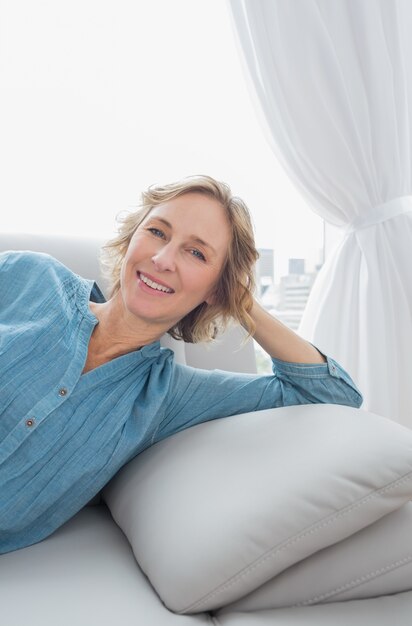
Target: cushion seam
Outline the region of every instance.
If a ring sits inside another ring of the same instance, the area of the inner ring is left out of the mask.
[[[344,591],[358,587],[365,583],[386,573],[389,571],[393,571],[411,562],[412,560],[412,555],[408,555],[408,556],[393,562],[385,566],[363,575],[329,591],[323,594],[315,596],[310,599],[303,601],[293,605],[294,607],[303,606],[321,601]]]
[[[296,535],[286,540],[281,544],[274,547],[262,555],[254,562],[230,578],[216,589],[210,592],[203,598],[193,603],[182,610],[182,612],[190,612],[199,608],[215,596],[221,593],[235,584],[263,563],[291,545],[312,534],[331,524],[340,517],[342,517],[356,508],[361,506],[367,501],[388,491],[409,480],[412,476],[412,470],[406,475],[383,487],[368,494],[359,500],[336,512],[316,522]],[[294,564],[290,564],[289,567]]]

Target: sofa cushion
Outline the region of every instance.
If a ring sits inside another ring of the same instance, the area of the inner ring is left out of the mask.
[[[349,537],[310,556],[286,570],[243,598],[223,608],[218,615],[234,611],[257,611],[282,607],[307,605],[376,597],[412,590],[412,501]]]
[[[208,626],[210,622],[208,615],[179,616],[167,610],[136,563],[129,545],[122,532],[114,523],[105,505],[84,508],[49,537],[39,543],[0,556],[0,622],[2,626],[133,626],[140,624],[146,626]]]
[[[412,591],[365,600],[356,600],[344,602],[334,602],[333,604],[291,608],[264,610],[255,613],[241,612],[232,612],[222,615],[213,616],[213,626],[410,626],[412,611]]]
[[[138,562],[167,606],[175,612],[198,612],[221,607],[244,596],[287,568],[316,552],[351,535],[400,507],[410,499],[412,488],[412,431],[385,418],[351,407],[324,404],[294,406],[234,416],[195,426],[158,443],[125,466],[104,489],[103,496],[115,520],[127,536]]]

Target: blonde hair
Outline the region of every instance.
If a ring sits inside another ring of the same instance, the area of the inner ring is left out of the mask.
[[[254,266],[259,255],[255,246],[252,223],[247,206],[241,199],[232,195],[229,186],[210,177],[197,175],[188,177],[182,180],[164,186],[152,185],[142,194],[140,209],[118,218],[119,226],[117,236],[106,243],[102,248],[101,261],[111,285],[110,297],[114,296],[120,288],[120,274],[123,261],[133,234],[155,206],[187,193],[198,193],[207,195],[219,202],[224,209],[231,229],[231,236],[225,261],[214,294],[213,304],[202,303],[184,317],[167,332],[173,337],[191,343],[213,340],[233,319],[245,328],[250,336],[255,332],[255,326],[250,314],[253,303],[253,295],[255,287]]]

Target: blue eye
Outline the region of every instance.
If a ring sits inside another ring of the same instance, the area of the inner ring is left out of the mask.
[[[192,249],[191,251],[192,255],[199,259],[203,261],[206,261],[206,259],[202,252],[196,249]]]
[[[154,235],[157,237],[163,237],[163,239],[165,235],[164,234],[160,229],[153,227],[151,227],[147,229],[149,231]]]

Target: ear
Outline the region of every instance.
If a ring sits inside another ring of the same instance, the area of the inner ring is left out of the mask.
[[[218,294],[217,296],[219,289],[219,278],[210,289],[204,301],[210,306],[211,305],[217,305],[218,303]]]
[[[216,295],[214,291],[212,294],[205,299],[206,304],[211,305],[217,304],[216,303]]]

